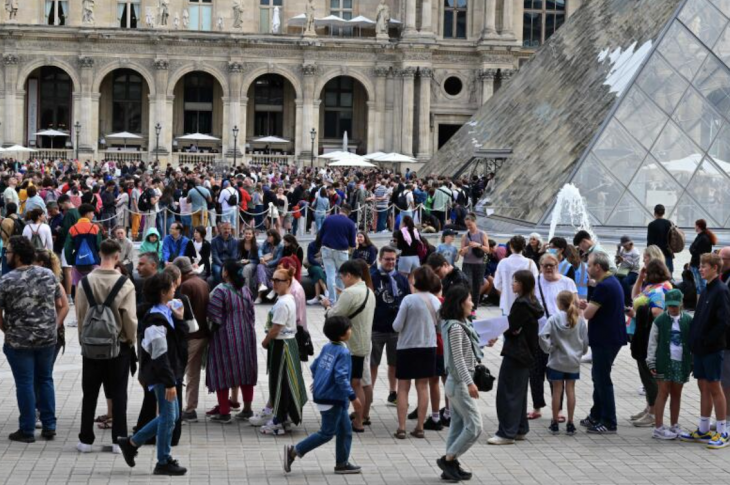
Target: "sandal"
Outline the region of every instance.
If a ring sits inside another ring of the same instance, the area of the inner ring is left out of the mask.
[[[566,417],[562,415],[559,415],[558,419],[558,423],[565,423],[566,421]]]
[[[406,438],[406,431],[403,429],[399,429],[395,432],[394,436],[396,439],[405,440]]]
[[[112,418],[108,418],[107,420],[100,422],[97,423],[97,427],[100,429],[105,430],[112,429],[112,422],[113,424]]]
[[[366,426],[371,426],[371,421],[370,417],[364,417],[363,420],[363,425]],[[354,420],[356,416],[356,413],[352,412],[349,416],[350,420]]]
[[[527,414],[527,419],[529,420],[533,420],[538,419],[542,417],[540,412],[534,412],[534,411]]]
[[[352,431],[356,433],[364,433],[365,431],[365,429],[363,428],[358,428],[352,427]]]
[[[95,423],[102,423],[110,419],[111,419],[111,417],[107,415],[104,414],[104,415],[97,416],[94,420]]]
[[[410,435],[416,438],[421,439],[425,438],[424,430],[422,429],[414,429],[414,430],[410,432]]]

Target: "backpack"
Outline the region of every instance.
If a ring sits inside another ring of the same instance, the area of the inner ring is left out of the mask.
[[[101,306],[96,301],[86,276],[81,281],[83,290],[88,301],[89,307],[84,319],[79,341],[83,357],[95,360],[108,360],[117,357],[120,351],[119,332],[114,314],[111,305],[127,280],[126,276],[120,276]]]
[[[18,236],[22,235],[25,225],[25,224],[20,218],[16,217],[12,217],[8,216],[13,220],[14,224],[13,230],[11,234],[7,234],[3,229],[2,232],[9,238],[13,236]]]
[[[685,236],[684,232],[677,227],[673,222],[671,225],[668,235],[668,246],[671,252],[675,254],[682,252],[685,248]]]
[[[421,264],[425,264],[428,256],[428,248],[427,244],[419,239],[415,241],[416,245],[416,250]]]
[[[38,232],[33,230],[31,226],[31,233],[32,235],[30,240],[33,246],[36,250],[41,250],[45,249],[45,245],[41,237]],[[38,229],[38,231],[41,227],[39,223]]]
[[[85,236],[81,241],[73,256],[73,265],[82,268],[89,268],[98,263],[95,252],[92,249],[89,243],[89,239]],[[91,234],[90,232],[85,235]]]
[[[234,207],[238,205],[238,199],[236,191],[235,190],[231,192],[227,199],[227,203],[230,207]]]
[[[403,192],[401,192],[398,197],[396,203],[398,209],[403,211],[407,211],[409,207],[406,194]]]
[[[143,191],[139,198],[137,206],[139,210],[144,212],[148,211],[152,208],[150,191],[148,189]]]
[[[52,201],[57,201],[58,199],[58,195],[54,189],[50,188],[46,190],[44,197],[44,202],[47,204]]]

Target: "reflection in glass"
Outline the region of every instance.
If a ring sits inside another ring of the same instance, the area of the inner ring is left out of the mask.
[[[666,112],[671,114],[688,86],[688,82],[681,77],[664,59],[660,54],[655,53],[645,66],[636,82],[646,94],[661,108]]]
[[[628,184],[636,170],[640,165],[646,154],[646,150],[627,133],[625,129],[614,119],[607,126],[593,150],[593,154],[599,158],[622,183]]]
[[[708,149],[714,138],[718,133],[722,125],[723,121],[722,117],[693,89],[689,89],[686,93],[676,110],[673,118],[682,129],[704,150]]]
[[[641,206],[628,192],[625,192],[611,215],[606,222],[606,225],[615,226],[646,226],[652,219],[648,211]]]
[[[730,18],[730,0],[711,0],[712,4],[720,10],[725,16]]]
[[[574,178],[573,182],[579,189],[586,201],[587,209],[603,224],[614,206],[619,196],[624,189],[609,173],[593,155],[589,155],[586,159]]]
[[[652,156],[684,187],[688,183],[697,167],[703,158],[703,154],[695,144],[673,123],[669,122],[664,129],[652,150]]]
[[[616,114],[616,116],[629,133],[633,135],[646,149],[650,148],[656,138],[667,120],[667,116],[635,85],[623,100],[621,105]]]
[[[730,115],[730,71],[718,60],[714,56],[710,55],[705,62],[693,83],[704,96],[718,111],[726,116]]]
[[[647,210],[652,210],[656,204],[663,204],[666,208],[668,213],[672,211],[682,190],[675,180],[671,177],[651,155],[649,155],[629,186],[630,191]]]
[[[707,46],[712,47],[717,40],[726,25],[728,21],[715,7],[706,0],[688,0],[685,6],[679,16],[679,19]]]
[[[681,227],[692,227],[698,219],[705,219],[710,226],[717,226],[718,224],[716,220],[708,215],[690,196],[689,194],[685,193],[677,204],[674,214],[669,215],[671,220]]]
[[[710,160],[706,158],[698,170],[693,179],[688,187],[689,192],[705,211],[712,215],[719,223],[724,226],[730,214],[730,181]]]
[[[663,39],[658,49],[667,61],[681,74],[688,80],[692,80],[708,53],[699,41],[689,32],[679,22],[675,21]]]
[[[725,124],[720,133],[711,147],[708,153],[711,156],[717,167],[724,171],[728,175],[730,176],[730,125]]]

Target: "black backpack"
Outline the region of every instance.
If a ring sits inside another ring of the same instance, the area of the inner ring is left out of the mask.
[[[138,210],[145,212],[151,210],[152,207],[150,189],[146,189],[140,196],[138,202]]]
[[[397,203],[398,209],[403,211],[407,211],[409,207],[407,199],[405,192],[401,192],[398,197],[397,199]]]
[[[234,188],[234,192],[231,193],[227,199],[227,204],[232,207],[234,207],[238,205],[238,198],[236,192]]]

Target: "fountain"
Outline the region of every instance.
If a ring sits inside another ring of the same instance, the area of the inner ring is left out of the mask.
[[[554,237],[556,228],[559,224],[563,225],[568,224],[575,230],[587,230],[595,241],[595,235],[591,228],[590,218],[583,198],[580,193],[579,189],[572,183],[567,183],[561,189],[558,194],[555,206],[552,213],[548,242]]]

